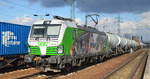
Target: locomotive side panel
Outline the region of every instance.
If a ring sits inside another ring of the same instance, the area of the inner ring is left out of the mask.
[[[105,48],[109,46],[105,44],[107,44],[107,35],[106,37],[105,33],[97,33],[91,32],[84,30],[83,32],[83,30],[74,28],[73,36],[74,42],[73,40],[73,45],[70,50],[71,50],[70,53],[72,56],[77,55],[88,55],[92,54],[90,55],[95,54],[93,55],[101,53],[107,50]]]

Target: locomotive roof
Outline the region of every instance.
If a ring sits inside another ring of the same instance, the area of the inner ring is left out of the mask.
[[[106,35],[106,33],[98,30],[95,28],[88,26],[83,26],[85,27],[81,26],[76,26],[80,29],[85,30],[89,32],[95,33],[102,34]]]

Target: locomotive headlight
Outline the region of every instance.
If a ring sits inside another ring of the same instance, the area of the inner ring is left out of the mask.
[[[58,54],[63,53],[63,46],[59,46],[58,49],[58,53],[60,53]]]

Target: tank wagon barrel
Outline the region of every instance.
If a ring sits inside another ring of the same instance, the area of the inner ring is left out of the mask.
[[[121,38],[120,46],[123,47],[125,47],[127,44],[127,39],[125,38]]]
[[[107,33],[106,34],[108,38],[108,42],[110,43],[111,47],[115,48],[120,44],[121,40],[119,36],[113,34]]]
[[[122,37],[119,36],[114,34],[106,33],[106,34],[108,38],[108,42],[110,43],[111,47],[116,48],[119,46],[124,47],[129,47],[134,48],[138,46],[138,43],[134,40],[129,39]],[[139,44],[142,45],[142,44],[143,43]]]

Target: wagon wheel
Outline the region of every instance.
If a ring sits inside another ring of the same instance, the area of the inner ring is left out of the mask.
[[[71,72],[72,66],[70,63],[66,63],[64,68],[60,70],[65,74],[66,74],[70,72]]]

